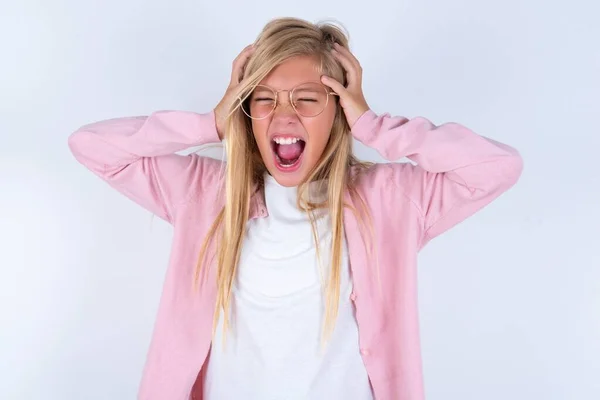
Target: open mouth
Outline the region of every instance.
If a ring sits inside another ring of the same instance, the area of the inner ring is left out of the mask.
[[[306,145],[305,141],[297,137],[289,136],[279,136],[273,138],[271,142],[276,165],[279,170],[286,172],[291,172],[296,170],[300,166],[303,153]]]

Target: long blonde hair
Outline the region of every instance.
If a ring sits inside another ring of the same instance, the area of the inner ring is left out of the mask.
[[[250,119],[242,112],[241,105],[248,97],[256,85],[275,67],[291,57],[300,56],[311,56],[319,60],[321,72],[334,78],[345,85],[346,79],[343,68],[330,52],[336,42],[348,48],[348,37],[341,28],[332,23],[313,23],[295,18],[278,18],[267,23],[255,42],[256,49],[246,66],[235,97],[239,99],[231,105],[226,125],[225,205],[217,216],[204,241],[195,271],[194,285],[197,285],[203,266],[206,264],[204,276],[209,262],[205,262],[210,241],[216,241],[217,269],[217,286],[218,290],[213,329],[217,327],[220,311],[224,314],[223,329],[227,330],[232,287],[239,262],[254,187],[264,188],[263,176],[267,170],[261,157],[252,131]],[[326,307],[323,328],[326,337],[330,335],[334,328],[339,305],[343,234],[343,208],[351,206],[344,203],[344,194],[347,190],[354,203],[361,205],[362,213],[351,207],[361,222],[365,220],[366,206],[358,194],[351,178],[352,167],[365,168],[371,164],[361,162],[352,155],[352,135],[338,100],[330,138],[320,159],[298,188],[298,207],[307,212],[311,223],[318,259],[320,258],[314,210],[327,207],[332,229],[332,247],[329,277],[326,287]],[[318,180],[327,182],[327,196],[325,202],[317,203],[305,200],[309,184]]]

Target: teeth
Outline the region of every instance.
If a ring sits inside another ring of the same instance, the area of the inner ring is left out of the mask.
[[[295,143],[302,139],[296,138],[276,138],[272,140],[280,145],[287,145]]]

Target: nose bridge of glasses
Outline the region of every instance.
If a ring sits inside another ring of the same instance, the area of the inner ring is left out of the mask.
[[[290,89],[278,89],[280,90],[275,90],[275,94],[276,98],[278,104],[283,104],[287,103],[289,106],[291,102],[292,90]],[[283,94],[281,98],[279,97],[280,93]],[[281,100],[282,97],[285,101],[283,103]]]
[[[275,100],[274,111],[277,111],[277,109],[285,109],[287,108],[295,112],[295,110],[293,106],[291,96],[292,98],[292,89],[281,89],[277,90],[273,89],[275,96]],[[280,93],[283,95],[280,97]],[[283,97],[283,102],[282,100]]]

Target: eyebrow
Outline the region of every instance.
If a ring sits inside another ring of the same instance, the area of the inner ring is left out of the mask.
[[[297,85],[292,86],[288,86],[288,89],[283,89],[276,87],[271,86],[267,84],[262,84],[258,85],[263,87],[255,87],[254,91],[258,91],[262,90],[263,91],[268,90],[265,88],[270,88],[276,91],[284,90],[290,90],[294,87],[297,87],[304,84],[317,84],[319,83],[314,80],[308,80],[310,81],[305,81],[295,84]]]
[[[302,92],[317,93],[320,91],[315,89],[309,88],[300,88],[295,91],[297,92]]]
[[[253,94],[262,94],[260,95],[268,94],[272,95],[274,93],[270,90],[265,88],[256,88],[253,92]]]

